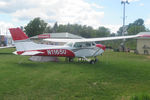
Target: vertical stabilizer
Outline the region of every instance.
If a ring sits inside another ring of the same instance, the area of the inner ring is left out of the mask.
[[[34,47],[34,43],[32,41],[28,40],[27,41],[28,37],[20,28],[11,28],[9,29],[13,40],[14,40],[14,43],[18,52],[19,51],[32,50],[33,48],[31,47]]]
[[[9,29],[12,37],[14,41],[19,40],[23,40],[28,39],[28,36],[19,28],[11,28]]]

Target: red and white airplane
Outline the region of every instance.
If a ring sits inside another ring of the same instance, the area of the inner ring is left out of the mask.
[[[99,38],[95,38],[71,39],[45,39],[46,41],[59,42],[65,42],[66,44],[62,46],[54,45],[39,44],[35,43],[29,39],[27,35],[19,28],[11,28],[9,29],[15,44],[16,49],[17,50],[13,53],[17,55],[36,56],[49,56],[66,57],[70,62],[74,57],[82,58],[93,64],[97,61],[96,56],[100,55],[104,52],[106,47],[104,45],[100,44],[97,44],[94,42],[99,41],[105,41],[110,40],[125,39],[129,38],[144,37],[150,37],[150,36],[144,35],[137,35],[125,36],[109,37]],[[87,57],[91,57],[96,58],[93,60],[87,59],[89,58]]]

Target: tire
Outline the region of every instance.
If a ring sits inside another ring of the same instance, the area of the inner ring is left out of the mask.
[[[69,62],[73,62],[73,58],[69,58]]]
[[[90,64],[95,64],[95,62],[96,61],[92,60],[91,59]]]

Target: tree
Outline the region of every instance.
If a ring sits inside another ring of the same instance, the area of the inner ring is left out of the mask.
[[[25,30],[26,34],[30,37],[41,34],[43,34],[46,28],[47,24],[47,23],[43,21],[45,20],[42,20],[38,17],[39,18],[35,18],[28,23],[26,27],[25,25]]]
[[[119,30],[117,31],[117,34],[118,36],[122,36],[123,35],[123,27],[120,27]],[[128,25],[123,26],[125,27],[124,30],[125,33],[127,32]],[[125,35],[125,34],[124,34]]]
[[[118,31],[117,32],[118,36],[121,36],[123,31],[123,27],[120,27]]]
[[[144,25],[144,20],[140,18],[136,20],[135,20],[133,24],[134,25],[140,26]]]
[[[144,20],[139,18],[140,19],[135,20],[134,22],[129,24],[128,27],[128,29],[127,30],[129,35],[133,35],[138,33],[141,32],[146,31],[146,27],[144,25]]]
[[[87,38],[90,38],[92,33],[92,27],[87,26],[89,27],[87,27],[85,24],[84,27],[83,25],[80,31],[80,36]]]
[[[128,34],[130,35],[134,35],[139,33],[140,32],[146,31],[145,26],[143,25],[139,26],[137,25],[133,25],[132,27],[131,25],[129,29],[128,27]]]
[[[53,27],[53,33],[56,33],[58,29],[58,25],[56,21]]]
[[[52,30],[51,26],[48,26],[46,27],[44,32],[47,33],[52,33],[53,32],[53,28]]]
[[[107,28],[103,27],[99,27],[97,31],[96,32],[96,37],[105,37],[110,36],[110,30]]]
[[[126,31],[125,29],[126,32],[127,30],[128,35],[134,35],[139,33],[140,32],[147,31],[147,30],[144,24],[144,20],[140,18],[136,20],[132,23],[130,23],[130,24],[125,26]],[[117,32],[119,36],[122,35],[123,27],[120,27],[118,31]]]

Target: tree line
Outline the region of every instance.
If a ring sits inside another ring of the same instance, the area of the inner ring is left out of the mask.
[[[30,37],[41,34],[46,33],[53,33],[62,32],[66,32],[81,36],[86,38],[97,37],[106,37],[111,35],[109,34],[111,34],[109,29],[105,27],[100,27],[97,29],[92,28],[94,27],[83,25],[73,24],[69,24],[69,23],[66,25],[58,24],[57,22],[53,25],[55,26],[51,26],[43,20],[39,18],[36,18],[32,20],[27,24],[28,25],[24,27],[25,29],[26,34]]]
[[[28,23],[26,27],[25,25],[25,30],[26,34],[30,37],[41,34],[46,33],[51,33],[64,32],[68,32],[76,35],[80,35],[80,36],[88,38],[95,37],[101,37],[114,36],[118,35],[116,36],[121,36],[123,32],[123,27],[120,27],[118,31],[116,32],[118,33],[111,33],[110,29],[107,28],[103,26],[98,28],[99,29],[94,29],[93,27],[84,25],[74,24],[69,24],[69,23],[66,25],[58,24],[57,22],[52,26],[48,25],[48,23],[43,20],[42,19],[38,17],[39,18],[35,18]],[[129,23],[129,24],[125,26],[125,30],[124,30],[126,34],[124,35],[133,35],[138,33],[141,32],[149,31],[150,30],[146,28],[144,24],[144,20],[140,18],[136,20],[132,23]]]
[[[46,33],[53,33],[66,32],[81,36],[87,38],[103,37],[114,36],[121,36],[123,32],[123,27],[120,27],[117,33],[111,33],[110,29],[109,29],[105,27],[100,27],[97,29],[92,28],[94,27],[84,25],[74,24],[69,24],[69,23],[66,25],[58,24],[56,21],[55,24],[53,26],[47,25],[49,24],[40,18],[38,17],[36,18],[35,18],[28,23],[27,26],[24,27],[26,34],[30,37],[41,34]],[[144,20],[140,18],[136,20],[132,23],[129,23],[129,24],[125,26],[125,35],[131,35],[138,34],[140,32],[145,32],[150,30],[146,28],[144,24]],[[122,41],[120,40],[117,40],[113,41],[109,41],[103,42],[103,44],[114,47],[115,49]],[[136,41],[132,39],[128,39],[130,40],[126,41],[126,44],[128,47],[135,48],[136,44]]]

